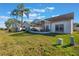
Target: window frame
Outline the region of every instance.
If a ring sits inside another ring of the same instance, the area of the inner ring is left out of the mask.
[[[56,24],[55,27],[55,32],[64,32],[64,24]]]

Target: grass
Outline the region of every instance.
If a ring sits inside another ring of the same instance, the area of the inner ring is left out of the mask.
[[[69,39],[71,35],[69,34],[53,34],[47,35],[35,34],[23,32],[21,32],[15,33],[17,32],[13,33],[9,33],[5,31],[0,30],[0,55],[3,56],[42,56],[40,55],[45,56],[79,56],[79,33],[77,32],[75,32],[72,34],[75,38],[76,46],[71,46],[67,45],[69,44]],[[64,45],[63,46],[57,45],[56,46],[57,38],[63,38]]]

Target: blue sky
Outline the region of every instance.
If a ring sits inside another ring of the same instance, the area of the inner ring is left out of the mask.
[[[74,12],[75,14],[74,18],[74,22],[79,22],[79,4],[75,3],[62,3],[64,4],[58,3],[28,3],[24,4],[27,9],[28,7],[31,11],[31,13],[29,15],[29,20],[27,19],[26,15],[24,15],[24,19],[25,21],[31,21],[35,19],[43,19],[56,16],[63,14],[70,13],[70,12]],[[19,3],[5,3],[3,4],[4,3],[0,4],[0,27],[5,27],[5,23],[4,25],[5,21],[7,21],[8,18],[10,18],[10,12],[14,9],[15,9],[18,4]]]

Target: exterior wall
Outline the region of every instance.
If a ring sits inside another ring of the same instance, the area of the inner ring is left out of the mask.
[[[60,33],[62,32],[55,32],[55,25],[58,24],[64,24],[64,32],[63,33],[68,33],[72,34],[73,32],[73,20],[69,20],[67,21],[63,21],[52,23],[51,24],[49,27],[50,27],[50,32],[56,33]]]
[[[31,27],[31,29],[34,28],[38,30],[39,31],[43,28],[41,27]]]
[[[26,28],[22,28],[27,31],[30,29],[30,25],[27,23],[23,23],[22,27],[23,26]]]
[[[31,27],[30,26],[30,25],[26,23],[25,23],[22,25],[26,27],[25,28]]]
[[[51,25],[49,21],[46,21],[44,25],[46,29],[46,27],[47,25],[49,30],[50,29],[50,25]]]

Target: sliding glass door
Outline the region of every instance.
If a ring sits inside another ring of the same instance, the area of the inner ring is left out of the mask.
[[[55,27],[55,32],[64,32],[64,24],[56,24]]]

